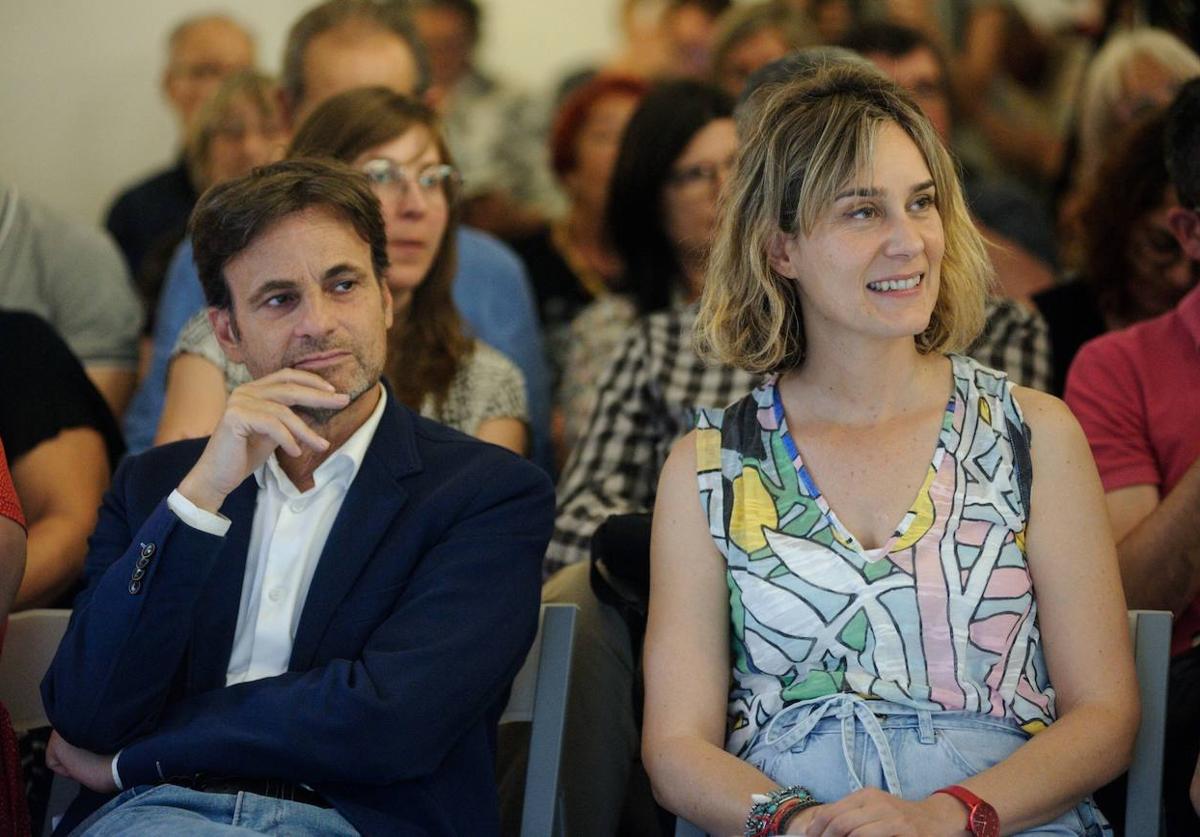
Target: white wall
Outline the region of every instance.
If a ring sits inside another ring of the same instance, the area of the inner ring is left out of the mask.
[[[174,154],[176,127],[157,87],[165,59],[165,36],[179,19],[214,9],[229,11],[257,34],[261,66],[277,73],[286,28],[313,0],[259,0],[221,5],[201,0],[0,0],[0,177],[77,219],[98,222],[112,197],[135,178],[168,162]],[[532,88],[548,89],[561,74],[610,51],[616,39],[616,0],[481,0],[486,14],[483,65]]]

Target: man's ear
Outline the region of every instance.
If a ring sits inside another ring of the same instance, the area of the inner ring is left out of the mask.
[[[169,66],[163,70],[160,82],[161,93],[173,110],[178,110],[174,88],[174,73]]]
[[[1200,262],[1200,213],[1195,210],[1178,207],[1174,207],[1168,210],[1167,223],[1180,245],[1185,255],[1193,262]]]
[[[767,249],[768,263],[775,272],[784,277],[795,279],[799,278],[798,266],[793,263],[793,249],[788,247],[789,243],[794,245],[794,237],[777,229],[770,237]]]
[[[240,336],[234,318],[232,304],[228,307],[222,308],[210,306],[207,311],[208,319],[219,344],[229,360],[238,363],[243,362],[243,356],[240,350]]]

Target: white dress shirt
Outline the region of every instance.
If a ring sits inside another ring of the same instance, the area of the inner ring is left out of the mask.
[[[282,470],[274,452],[253,474],[259,486],[250,536],[236,629],[226,677],[226,686],[277,675],[287,671],[296,630],[312,578],[332,526],[375,433],[385,407],[386,393],[381,386],[378,405],[365,422],[313,473],[314,486],[300,493]],[[222,537],[231,523],[226,517],[199,509],[175,490],[167,503],[185,524]]]

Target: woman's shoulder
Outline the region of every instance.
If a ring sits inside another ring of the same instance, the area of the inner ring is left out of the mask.
[[[960,388],[997,400],[1006,408],[1010,409],[1025,423],[1032,425],[1074,419],[1069,409],[1061,399],[1042,391],[1014,383],[1005,372],[989,367],[968,355],[950,355],[954,367],[956,379],[960,382]]]
[[[434,417],[472,435],[479,423],[492,418],[516,418],[523,421],[529,419],[524,377],[519,368],[506,355],[479,340],[474,340],[471,353],[464,361],[451,382],[444,404]]]
[[[1032,435],[1042,441],[1060,439],[1082,432],[1073,413],[1063,400],[1053,395],[1032,388],[1014,385],[1011,389],[1012,400],[1020,406],[1021,414]]]
[[[776,376],[768,376],[760,385],[736,400],[722,407],[697,407],[695,427],[702,428],[721,429],[737,425],[748,419],[757,424],[761,423],[764,410],[773,412]]]
[[[506,355],[486,343],[477,339],[472,341],[474,345],[471,354],[464,367],[471,376],[484,376],[510,379],[515,378],[524,386],[523,374],[513,361]]]
[[[775,376],[770,376],[761,385],[737,400],[722,408],[698,408],[695,419],[694,430],[697,464],[701,473],[709,471],[721,472],[726,464],[739,473],[741,468],[736,462],[745,456],[761,457],[770,445],[766,440],[780,428],[775,403]]]
[[[192,315],[186,322],[181,330],[172,354],[177,354],[183,351],[195,351],[198,347],[210,345],[218,346],[215,335],[208,317],[208,309],[204,308]]]

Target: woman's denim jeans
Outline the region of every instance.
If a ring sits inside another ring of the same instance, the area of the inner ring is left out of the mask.
[[[834,801],[864,787],[882,788],[908,800],[921,800],[935,790],[962,781],[1000,762],[1029,738],[1019,727],[1002,719],[971,713],[918,710],[884,701],[866,700],[854,694],[840,694],[789,705],[768,723],[751,746],[745,759],[782,786],[800,785],[809,789],[817,800]],[[1023,833],[1033,835],[1078,835],[1101,837],[1113,832],[1089,798],[1055,820]]]

